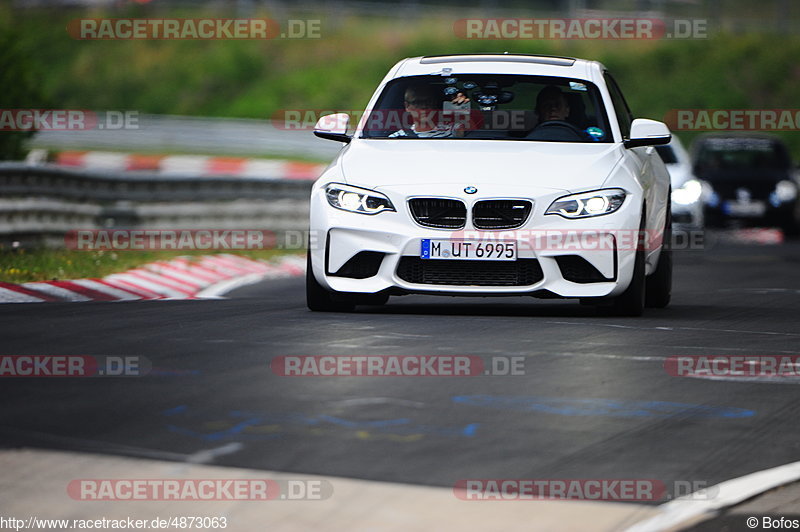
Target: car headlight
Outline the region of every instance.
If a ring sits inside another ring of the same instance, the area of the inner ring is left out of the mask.
[[[325,190],[327,199],[330,205],[338,209],[364,214],[373,215],[385,211],[396,211],[390,200],[383,194],[372,190],[336,183],[332,183],[327,185]]]
[[[701,197],[703,192],[703,188],[701,184],[698,180],[692,179],[687,181],[680,187],[672,191],[671,199],[674,202],[681,205],[690,205],[698,201]]]
[[[781,202],[788,202],[794,200],[797,196],[798,191],[796,185],[790,181],[786,180],[782,180],[777,183],[774,193],[777,200]]]
[[[611,213],[619,209],[623,204],[627,193],[621,189],[605,189],[596,191],[588,192],[566,196],[556,199],[550,206],[545,213],[546,215],[551,214],[559,215],[566,218],[582,218],[603,215]]]

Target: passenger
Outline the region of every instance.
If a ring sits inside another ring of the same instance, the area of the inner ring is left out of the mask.
[[[449,138],[457,136],[463,136],[463,125],[458,123],[454,120],[444,120],[444,114],[442,110],[442,99],[437,97],[435,90],[431,86],[421,85],[411,85],[404,91],[404,109],[410,116],[413,122],[410,128],[398,130],[388,137]],[[453,103],[461,104],[469,102],[469,98],[460,93],[453,98]]]

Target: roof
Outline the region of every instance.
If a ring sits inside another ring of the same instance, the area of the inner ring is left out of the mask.
[[[576,62],[576,58],[560,56],[525,54],[509,54],[485,53],[483,54],[461,54],[439,55],[425,56],[420,59],[420,63],[425,64],[450,62],[501,61],[545,64],[563,66],[571,66]]]
[[[508,53],[487,53],[485,54],[462,54],[436,55],[408,58],[397,65],[391,77],[397,77],[443,73],[444,69],[449,69],[453,74],[473,73],[483,73],[537,75],[567,77],[592,80],[603,71],[603,66],[598,62],[569,57],[530,54]]]

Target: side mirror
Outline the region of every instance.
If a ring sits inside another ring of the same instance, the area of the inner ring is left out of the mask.
[[[630,138],[625,140],[623,145],[627,148],[661,145],[668,144],[671,140],[671,134],[667,126],[663,122],[647,119],[639,119],[633,121],[631,127]]]
[[[321,138],[347,143],[349,143],[353,138],[346,134],[349,126],[349,115],[346,113],[336,113],[321,117],[317,122],[314,129],[314,135]]]

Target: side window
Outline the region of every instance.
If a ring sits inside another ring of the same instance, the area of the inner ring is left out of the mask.
[[[629,138],[631,125],[633,117],[629,108],[617,84],[611,75],[605,71],[604,76],[614,107],[615,112],[623,138]]]

